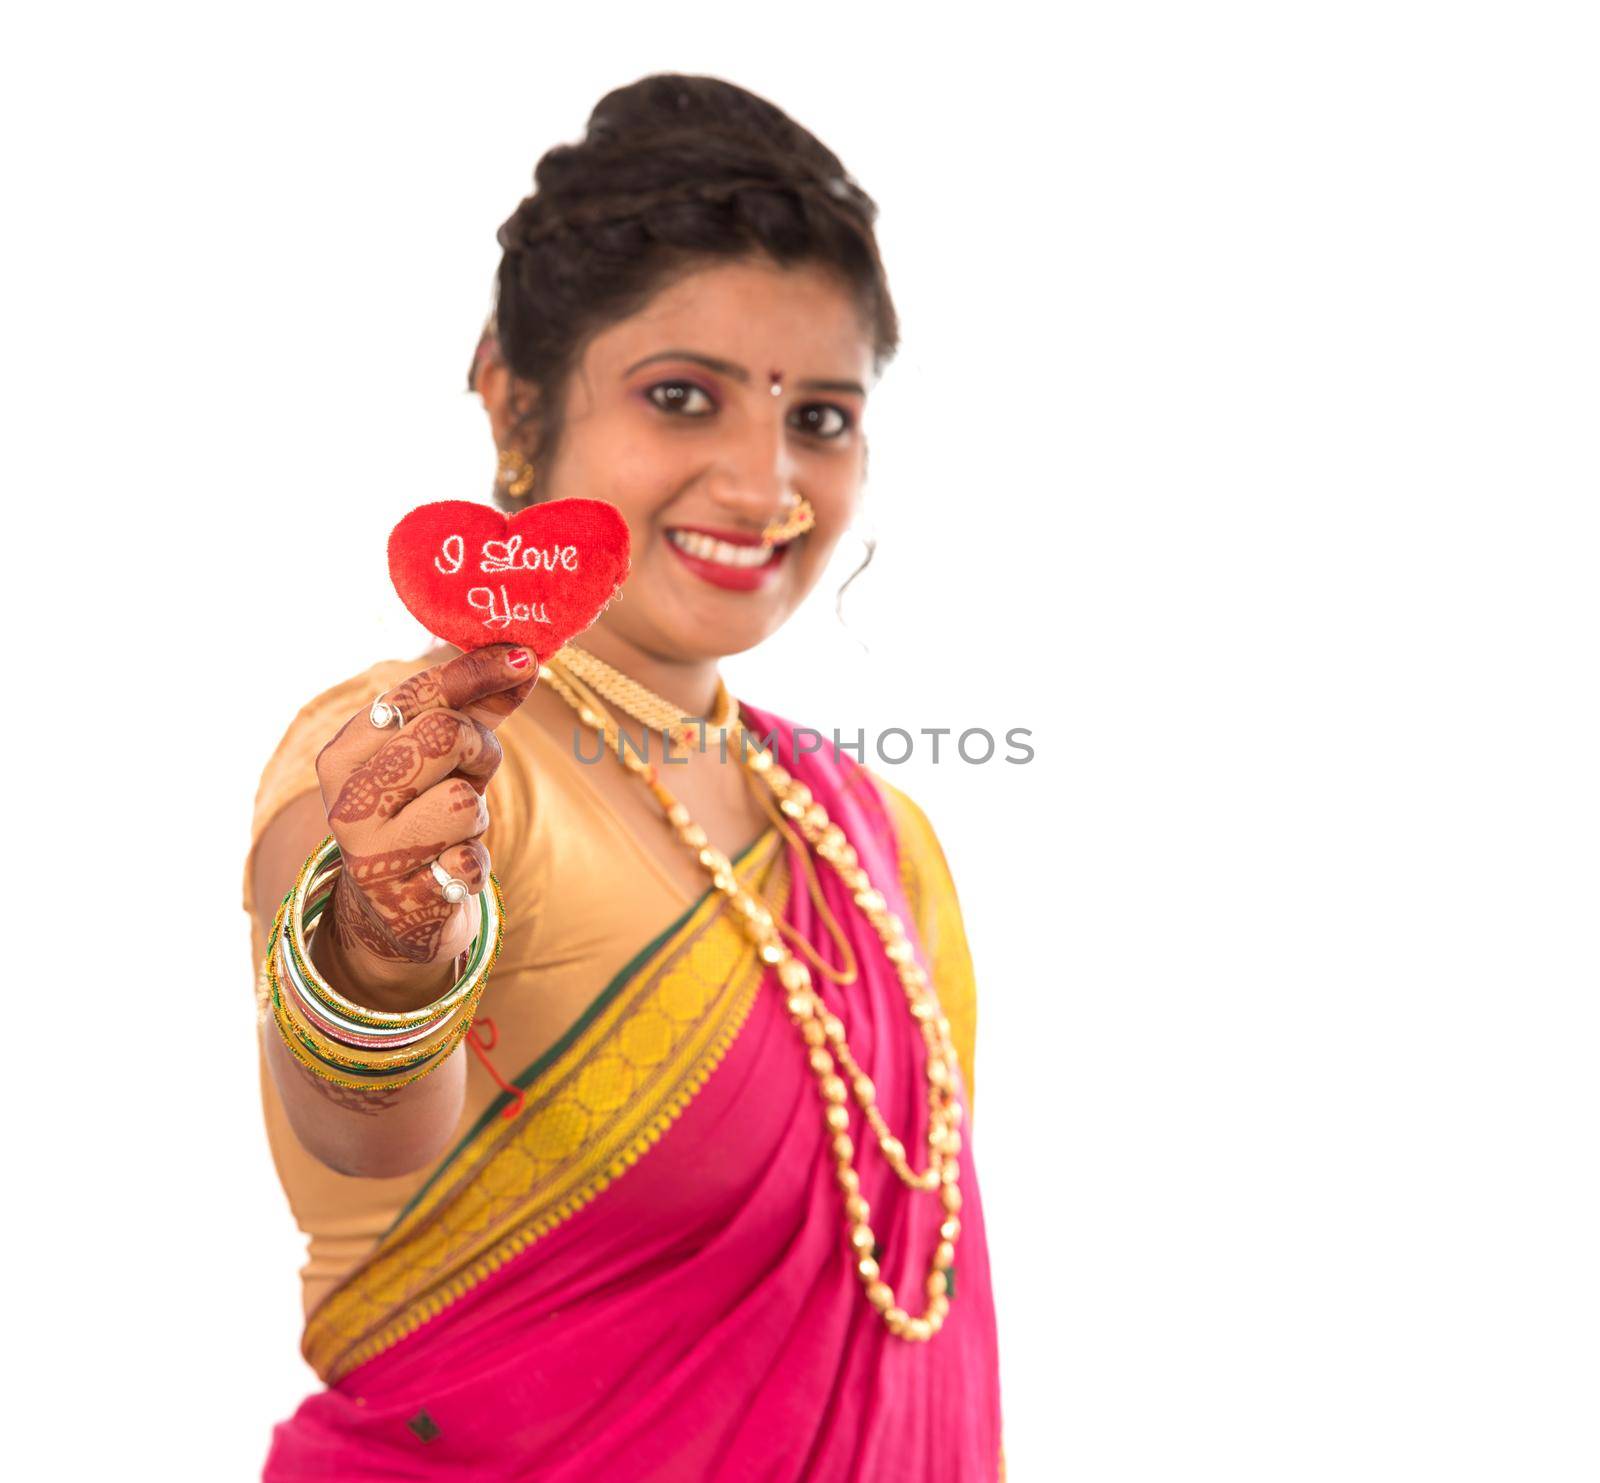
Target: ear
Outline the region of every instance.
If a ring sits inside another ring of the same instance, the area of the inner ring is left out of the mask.
[[[516,378],[498,356],[487,356],[477,369],[474,387],[481,400],[489,419],[493,438],[498,447],[507,447],[509,440],[515,439],[517,425],[534,407],[534,394],[527,386]]]

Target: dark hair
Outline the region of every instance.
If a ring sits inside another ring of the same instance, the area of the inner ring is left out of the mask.
[[[835,271],[855,296],[873,338],[874,371],[879,373],[898,347],[898,323],[875,238],[876,206],[823,144],[771,103],[730,83],[711,77],[660,74],[610,92],[593,108],[583,140],[549,149],[535,168],[535,188],[498,231],[503,257],[498,270],[494,338],[509,371],[537,394],[519,424],[535,468],[553,457],[562,427],[564,390],[586,344],[597,332],[637,311],[673,278],[712,259],[764,254],[780,264],[819,263]],[[496,489],[496,497],[507,510],[527,504]]]

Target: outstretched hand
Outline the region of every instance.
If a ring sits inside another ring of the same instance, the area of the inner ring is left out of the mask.
[[[398,728],[375,725],[368,707],[353,715],[317,756],[317,772],[329,826],[344,857],[332,904],[333,955],[353,991],[365,986],[387,996],[398,990],[425,990],[471,941],[479,913],[472,896],[486,887],[492,865],[481,837],[490,823],[484,793],[503,755],[494,730],[525,701],[537,683],[538,659],[525,648],[493,644],[415,674],[379,697],[401,723]],[[471,893],[464,901],[450,902],[432,867],[436,864]]]

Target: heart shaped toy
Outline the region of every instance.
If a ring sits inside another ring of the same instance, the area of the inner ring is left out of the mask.
[[[404,605],[431,633],[466,652],[491,643],[520,643],[544,660],[589,626],[619,592],[629,569],[629,531],[619,511],[606,501],[574,498],[533,505],[509,516],[491,507],[468,501],[437,501],[414,509],[393,528],[387,545],[390,576]]]

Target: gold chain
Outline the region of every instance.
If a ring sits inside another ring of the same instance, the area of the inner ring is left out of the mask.
[[[686,720],[683,708],[658,695],[597,657],[569,643],[554,656],[552,662],[562,666],[648,728],[671,735],[687,747],[698,731],[700,723]],[[735,711],[734,702],[726,686],[719,677],[712,715],[704,720],[707,734],[727,730]]]
[[[761,961],[773,968],[786,996],[786,1008],[805,1045],[819,1091],[847,1219],[846,1241],[867,1299],[892,1334],[924,1343],[941,1329],[949,1310],[949,1273],[961,1229],[959,1175],[962,1109],[955,1092],[953,1069],[957,1063],[949,1026],[902,922],[869,879],[854,850],[804,784],[792,778],[744,728],[733,706],[728,724],[741,763],[770,790],[781,810],[847,887],[883,943],[926,1044],[924,1074],[928,1091],[928,1167],[912,1170],[902,1141],[893,1135],[876,1103],[875,1086],[849,1050],[842,1024],[813,985],[811,971],[787,947],[770,907],[740,882],[730,859],[718,850],[661,781],[656,769],[628,749],[597,694],[563,660],[564,650],[540,669],[540,675],[577,713],[582,724],[596,729],[624,766],[652,790],[669,823],[727,899]],[[945,1212],[924,1285],[928,1305],[921,1316],[911,1316],[882,1277],[868,1203],[862,1195],[846,1103],[853,1095],[886,1160],[907,1187],[938,1194]],[[645,691],[656,704],[669,704]]]

